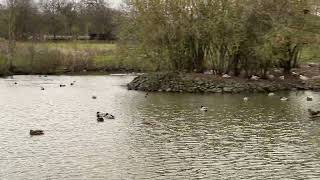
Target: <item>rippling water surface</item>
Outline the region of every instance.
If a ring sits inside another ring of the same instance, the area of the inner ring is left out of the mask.
[[[280,94],[291,99],[287,102],[280,102],[279,96],[268,97],[264,94],[249,95],[250,101],[246,103],[242,101],[243,95],[214,95],[172,94],[152,93],[145,99],[145,93],[126,90],[125,84],[134,78],[129,76],[50,76],[46,77],[30,76],[17,76],[0,80],[0,179],[157,179],[320,179],[320,121],[310,121],[307,116],[307,108],[319,108],[320,93],[306,92]],[[116,116],[116,120],[109,120],[104,123],[97,123],[94,114],[98,111],[111,113]],[[29,129],[44,129],[45,136],[29,137]],[[210,110],[205,114],[198,109],[203,104]],[[315,97],[313,102],[306,102],[307,95]],[[60,88],[58,84],[67,84],[66,88]],[[77,81],[73,87],[69,85],[72,81]],[[91,99],[93,95],[98,96],[96,100]],[[43,86],[45,91],[39,89]]]

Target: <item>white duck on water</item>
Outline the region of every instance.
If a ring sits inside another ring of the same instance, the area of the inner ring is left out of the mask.
[[[274,96],[275,96],[275,93],[269,93],[268,95],[269,97]]]

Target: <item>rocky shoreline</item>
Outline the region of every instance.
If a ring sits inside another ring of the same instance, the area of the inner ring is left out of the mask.
[[[129,90],[133,90],[149,92],[174,92],[201,93],[230,93],[253,92],[267,92],[286,91],[307,90],[320,91],[320,79],[311,79],[307,81],[300,80],[298,76],[289,75],[283,80],[277,78],[271,79],[265,79],[253,80],[245,78],[236,78],[238,77],[224,78],[219,76],[200,74],[168,73],[150,73],[148,74],[140,75],[127,85]]]

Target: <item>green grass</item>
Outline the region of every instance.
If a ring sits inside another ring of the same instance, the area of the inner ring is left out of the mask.
[[[33,44],[35,47],[36,48],[47,47],[50,49],[56,49],[67,53],[70,51],[114,51],[116,48],[116,44],[113,44],[101,42],[97,42],[77,41],[70,41],[68,42],[42,42]],[[18,42],[17,46],[28,46],[32,45],[32,43],[30,42]]]
[[[39,42],[35,43],[29,42],[17,42],[13,62],[15,74],[62,74],[66,73],[71,74],[82,74],[86,69],[89,73],[96,72],[103,73],[107,71],[138,72],[155,71],[155,66],[152,61],[142,58],[134,53],[127,53],[120,48],[115,44],[100,42],[74,41],[59,42]],[[5,61],[5,55],[7,52],[7,47],[8,45],[6,41],[0,41],[0,55],[4,55],[4,63]],[[1,68],[6,67],[0,60],[0,75],[1,73]]]
[[[38,43],[26,42],[17,42],[14,57],[13,64],[17,73],[34,74],[51,74],[67,72],[82,72],[84,69],[94,71],[99,71],[103,69],[115,69],[118,67],[115,53],[117,48],[116,44],[111,44],[101,42],[73,41],[68,42],[42,42]],[[5,41],[1,41],[0,44],[0,54],[4,55],[7,49],[7,45]],[[0,69],[3,65],[0,64]]]
[[[303,49],[301,56],[302,63],[303,62],[320,62],[320,46],[310,46],[312,47],[307,47]]]

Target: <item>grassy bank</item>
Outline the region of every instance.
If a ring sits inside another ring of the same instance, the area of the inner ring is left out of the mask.
[[[42,42],[38,43],[26,42],[17,42],[13,60],[13,73],[18,74],[61,74],[65,73],[76,74],[82,74],[88,71],[98,72],[119,71],[138,71],[141,69],[135,69],[136,66],[126,65],[117,54],[117,48],[116,44],[101,42],[72,41],[74,42]],[[5,62],[7,51],[7,43],[3,40],[0,44],[0,73],[6,71],[1,69],[6,67]]]
[[[102,73],[115,71],[120,72],[127,72],[156,71],[158,65],[143,57],[139,56],[135,56],[134,49],[131,54],[127,54],[119,49],[116,44],[103,42],[85,41],[69,41],[67,42],[41,42],[37,43],[27,42],[17,42],[15,53],[13,60],[13,73],[18,74],[86,74],[87,72]],[[312,47],[305,48],[301,55],[302,62],[320,62],[320,51],[319,47],[314,46]],[[0,74],[2,74],[6,71],[7,43],[3,39],[0,43]]]
[[[301,54],[301,61],[304,62],[312,62],[319,63],[320,61],[320,47],[315,45],[313,46],[312,46],[304,48],[304,49]]]

